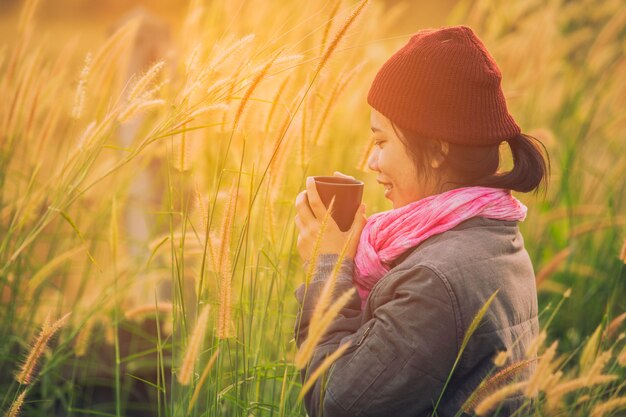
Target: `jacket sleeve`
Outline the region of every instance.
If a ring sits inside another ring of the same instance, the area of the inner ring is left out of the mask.
[[[445,279],[426,266],[411,266],[407,268],[397,268],[388,273],[369,301],[375,308],[371,319],[361,325],[355,319],[360,300],[358,296],[348,304],[334,322],[332,327],[318,346],[310,363],[308,373],[312,372],[328,354],[332,353],[340,344],[352,343],[345,353],[334,362],[328,373],[328,377],[318,379],[305,398],[305,407],[311,417],[364,416],[429,416],[437,400],[456,357],[460,343],[462,325],[456,315],[456,299]],[[336,296],[345,290],[352,277],[349,272],[353,264],[347,263],[345,273],[340,277],[343,288]],[[321,284],[326,277],[321,270],[309,286]],[[309,316],[310,311],[303,308],[300,314],[304,323]],[[303,380],[308,374],[303,371]],[[327,263],[333,258],[326,258]]]
[[[295,290],[295,296],[301,306],[297,317],[294,335],[298,349],[306,339],[312,314],[322,290],[338,259],[338,254],[321,254],[318,258],[314,274],[308,287],[303,284]],[[336,348],[341,338],[353,333],[361,325],[361,301],[357,291],[340,312],[338,316],[331,324],[330,328],[320,341],[319,346],[332,345]],[[354,286],[352,281],[353,277],[354,264],[352,258],[345,258],[342,262],[334,289],[331,303],[344,293]]]

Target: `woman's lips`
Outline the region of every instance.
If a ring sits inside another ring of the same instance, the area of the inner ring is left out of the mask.
[[[393,187],[394,186],[390,183],[387,183],[377,180],[380,184],[384,186],[385,191],[384,193],[385,197],[388,197]]]

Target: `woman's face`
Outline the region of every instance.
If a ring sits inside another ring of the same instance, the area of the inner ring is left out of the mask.
[[[435,193],[430,185],[419,183],[416,167],[404,144],[394,131],[390,120],[371,107],[371,129],[373,133],[372,140],[376,143],[368,160],[368,167],[378,173],[377,181],[385,187],[384,196],[391,201],[394,209],[426,197]],[[396,129],[400,135],[400,130]]]

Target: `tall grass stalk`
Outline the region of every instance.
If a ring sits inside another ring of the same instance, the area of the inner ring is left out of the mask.
[[[411,8],[361,1],[256,3],[190,2],[185,17],[171,15],[173,36],[161,44],[150,17],[132,17],[117,25],[102,43],[98,25],[74,27],[72,39],[49,25],[49,3],[25,0],[7,29],[6,44],[0,52],[0,170],[0,376],[0,408],[4,414],[23,395],[22,413],[47,416],[53,407],[63,414],[130,415],[140,408],[155,416],[305,415],[300,397],[315,381],[323,386],[343,346],[312,374],[305,388],[300,378],[314,344],[351,292],[331,303],[326,292],[303,350],[294,348],[295,286],[310,281],[316,262],[302,267],[297,255],[293,203],[307,176],[342,170],[375,185],[375,173],[368,172],[367,107],[362,95],[376,70],[417,28],[403,28]],[[516,381],[515,364],[489,375],[471,407],[493,394],[487,413],[498,413],[499,401],[513,393],[524,393],[527,415],[557,416],[608,415],[620,412],[624,393],[624,306],[619,296],[624,293],[624,162],[622,155],[624,89],[619,80],[625,64],[623,55],[625,7],[621,2],[516,2],[498,4],[461,0],[449,16],[448,24],[469,24],[484,41],[506,75],[502,85],[510,110],[524,131],[535,133],[549,151],[554,168],[546,196],[519,196],[529,208],[527,220],[519,225],[538,278],[541,333],[518,368],[528,381]],[[16,364],[32,336],[51,324],[44,316],[61,317],[70,310],[72,317],[36,362],[43,365],[26,388],[15,380]],[[176,379],[204,305],[218,313],[207,318],[202,348],[197,353],[187,386]],[[363,198],[378,213],[390,205],[375,188],[367,186]],[[153,42],[154,54],[138,65],[142,47]],[[98,404],[93,380],[112,401]],[[498,363],[504,365],[510,357],[502,353]]]

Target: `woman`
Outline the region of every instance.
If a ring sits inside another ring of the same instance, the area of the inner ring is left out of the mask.
[[[377,73],[368,95],[375,146],[367,162],[394,208],[367,218],[362,204],[352,225],[352,239],[330,219],[322,238],[314,276],[306,289],[304,283],[294,293],[301,305],[295,331],[298,347],[305,340],[316,300],[345,244],[347,249],[334,290],[335,299],[354,286],[358,290],[337,316],[318,345],[303,378],[307,378],[325,357],[347,342],[351,346],[334,362],[326,379],[319,378],[304,399],[309,416],[431,416],[442,392],[436,416],[455,416],[479,383],[494,371],[494,356],[506,351],[507,365],[524,359],[530,343],[538,334],[537,299],[533,268],[516,222],[525,220],[526,207],[511,195],[511,190],[526,192],[536,190],[547,175],[546,162],[534,138],[523,134],[507,109],[501,86],[501,72],[480,39],[465,25],[418,31]],[[296,225],[299,231],[298,249],[306,267],[326,210],[310,177],[305,190],[296,197]],[[463,351],[444,392],[444,385],[452,369],[471,321],[494,292],[498,293]],[[508,141],[515,164],[510,173],[498,173],[500,142]],[[499,408],[499,416],[510,415],[521,406],[523,399],[520,393],[504,401]],[[535,365],[531,361],[517,376],[526,379]]]

